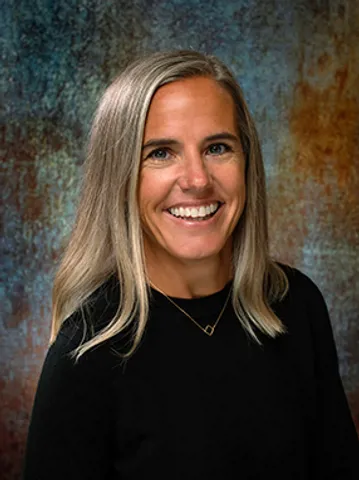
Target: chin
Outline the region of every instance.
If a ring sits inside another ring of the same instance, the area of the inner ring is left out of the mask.
[[[191,246],[186,246],[186,248],[173,250],[171,253],[171,256],[181,261],[193,262],[198,261],[209,259],[216,259],[216,257],[220,258],[224,255],[227,250],[226,246],[220,245],[215,245],[211,246],[206,243],[201,245]]]

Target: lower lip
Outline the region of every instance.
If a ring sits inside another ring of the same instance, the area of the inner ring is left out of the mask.
[[[179,225],[181,225],[191,227],[204,227],[209,226],[215,222],[218,218],[222,210],[222,208],[223,204],[221,204],[217,211],[216,211],[214,215],[205,220],[186,219],[178,217],[176,217],[167,211],[164,212],[174,221]]]

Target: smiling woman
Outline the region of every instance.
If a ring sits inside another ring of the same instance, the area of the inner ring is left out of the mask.
[[[277,263],[269,257],[264,169],[256,131],[237,82],[226,66],[214,57],[190,51],[155,54],[129,65],[104,93],[93,124],[77,220],[54,284],[51,346],[43,368],[32,413],[23,480],[60,479],[209,479],[357,479],[358,442],[339,374],[336,352],[326,306],[318,288],[299,271]]]
[[[209,77],[194,77],[165,85],[154,94],[148,113],[144,135],[143,159],[141,167],[139,189],[139,203],[144,239],[144,244],[147,272],[151,282],[176,297],[189,297],[203,295],[220,290],[232,276],[232,234],[243,212],[245,201],[245,159],[237,129],[234,103],[229,93]],[[164,268],[158,269],[160,263]]]

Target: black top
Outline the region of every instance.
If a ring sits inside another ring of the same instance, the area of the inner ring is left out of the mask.
[[[358,440],[341,383],[332,332],[325,303],[318,289],[307,277],[295,270],[289,270],[290,291],[282,302],[273,307],[286,326],[288,333],[273,340],[260,334],[261,346],[255,343],[242,328],[229,303],[212,337],[208,336],[158,292],[153,290],[148,325],[141,345],[132,357],[124,364],[116,353],[122,346],[119,336],[85,354],[76,365],[67,354],[79,344],[83,333],[78,313],[66,321],[55,343],[48,352],[38,386],[29,432],[23,480],[95,480],[182,479],[189,480],[270,479],[357,480],[359,476],[359,455]],[[204,325],[215,322],[231,286],[227,285],[223,290],[207,297],[196,299],[173,299],[184,309]],[[118,288],[110,281],[94,298],[89,314],[91,321],[101,325],[115,314],[118,301]]]

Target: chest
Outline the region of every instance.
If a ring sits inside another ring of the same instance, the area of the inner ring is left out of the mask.
[[[193,332],[196,336],[169,335],[166,341],[161,337],[148,335],[139,350],[135,361],[129,362],[124,369],[118,372],[118,380],[115,384],[116,398],[116,444],[118,467],[123,475],[136,469],[151,470],[151,464],[159,476],[159,465],[164,469],[163,478],[168,474],[168,469],[174,469],[178,477],[171,474],[173,478],[211,478],[207,468],[225,478],[231,478],[234,471],[255,471],[266,466],[278,475],[283,468],[288,476],[288,469],[301,462],[304,471],[310,440],[310,428],[315,398],[310,369],[304,374],[296,368],[296,362],[286,348],[276,348],[275,344],[255,345],[242,331],[233,318],[231,328],[219,330],[218,338],[204,336],[202,332]],[[193,477],[188,472],[196,472]],[[229,474],[223,473],[228,468]]]

